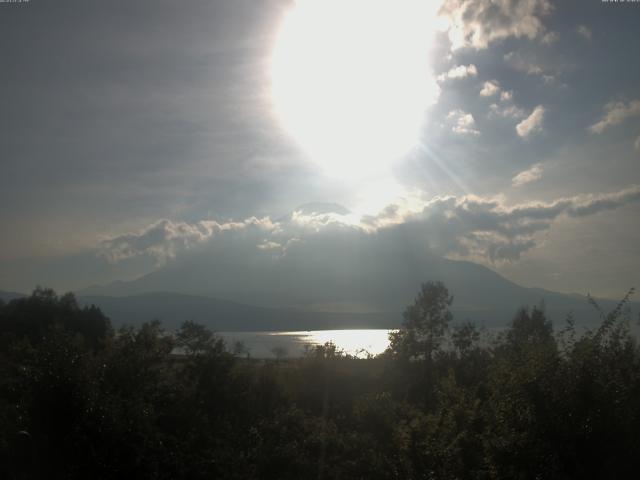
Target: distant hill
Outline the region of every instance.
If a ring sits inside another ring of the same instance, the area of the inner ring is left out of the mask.
[[[357,328],[383,328],[397,326],[398,320],[381,314],[345,314],[256,307],[218,299],[173,293],[160,293],[156,292],[125,297],[81,296],[77,298],[81,305],[96,305],[110,318],[115,325],[129,324],[134,325],[157,318],[168,328],[177,328],[183,321],[192,320],[205,325],[216,331],[255,331]]]
[[[402,310],[383,312],[351,313],[340,313],[297,308],[271,308],[255,306],[231,301],[201,296],[167,292],[152,292],[126,296],[78,295],[80,305],[96,305],[110,318],[115,326],[126,324],[137,325],[153,319],[161,320],[164,326],[171,329],[178,327],[184,320],[192,320],[206,325],[216,331],[243,331],[310,330],[356,328],[397,328],[402,322]],[[585,297],[577,295],[567,295],[536,289],[526,289],[519,287],[521,296],[513,297],[524,301],[513,300],[504,305],[474,307],[454,300],[453,310],[455,322],[471,320],[490,326],[503,326],[512,318],[518,306],[538,304],[542,300],[550,317],[555,320],[556,326],[561,326],[568,313],[572,312],[579,323],[588,324],[598,321],[597,312],[588,303]],[[24,297],[23,293],[0,291],[0,298],[5,302]],[[613,309],[617,303],[611,300],[597,300],[605,312]],[[633,301],[630,305],[636,316],[640,308],[637,302]],[[125,282],[118,282],[117,286],[126,286]]]
[[[219,299],[173,293],[155,292],[124,297],[92,296],[81,296],[77,298],[81,305],[96,305],[109,317],[116,326],[124,324],[137,325],[145,321],[158,319],[169,329],[178,327],[183,321],[192,320],[203,324],[216,331],[244,331],[311,330],[357,328],[397,328],[402,322],[401,312],[377,313],[341,313],[291,309],[282,309],[257,307]],[[573,312],[577,319],[588,319],[580,323],[591,323],[597,320],[596,311],[581,297],[556,298],[556,294],[549,295],[544,298],[553,300],[551,308],[544,306],[550,316],[558,321],[563,321],[569,311]],[[469,319],[491,326],[505,325],[513,316],[517,308],[509,309],[505,307],[492,309],[487,311],[457,308],[453,306],[454,322]],[[614,308],[615,302],[608,300],[599,300],[600,305],[606,310]],[[504,322],[495,322],[496,318],[504,319]]]
[[[19,293],[18,292],[2,291],[0,289],[0,300],[7,302],[17,298],[21,298],[25,296],[25,294]]]
[[[395,327],[401,323],[403,310],[415,298],[421,282],[428,280],[442,280],[454,296],[453,310],[456,321],[470,320],[490,326],[505,326],[519,307],[543,304],[550,318],[559,326],[571,312],[578,323],[591,324],[599,320],[598,314],[583,295],[568,295],[535,288],[525,288],[507,280],[490,269],[470,262],[441,259],[432,259],[422,264],[416,262],[383,272],[372,271],[368,268],[345,268],[346,274],[302,264],[299,276],[283,275],[275,267],[268,278],[260,278],[264,272],[248,275],[241,286],[225,280],[224,272],[205,263],[168,266],[131,282],[119,282],[102,287],[94,287],[78,292],[83,301],[93,301],[115,320],[130,321],[135,318],[165,317],[173,322],[190,318],[207,320],[216,329],[244,330],[348,328],[352,326]],[[330,306],[341,303],[361,305],[347,314],[326,313]],[[598,300],[605,312],[613,309],[618,302],[610,300]],[[638,303],[631,303],[635,316],[640,309]],[[285,278],[296,278],[297,282],[287,282]],[[158,294],[159,290],[173,293]]]

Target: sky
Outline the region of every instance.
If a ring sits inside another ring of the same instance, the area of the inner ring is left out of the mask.
[[[29,291],[39,283],[62,291],[133,278],[204,254],[233,258],[262,258],[274,263],[298,255],[313,256],[327,243],[347,235],[365,236],[369,242],[402,242],[404,231],[424,254],[477,262],[524,286],[618,298],[640,280],[640,68],[636,55],[640,2],[519,0],[446,0],[442,2],[363,0],[165,1],[33,0],[0,4],[0,225],[0,290]],[[323,261],[340,263],[341,258],[322,255]]]

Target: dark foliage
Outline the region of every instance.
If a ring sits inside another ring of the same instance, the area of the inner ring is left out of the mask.
[[[630,331],[625,306],[629,296],[610,314],[603,313],[600,327],[579,333],[572,318],[557,335],[542,308],[520,309],[506,330],[492,340],[470,323],[450,327],[452,297],[442,283],[423,284],[415,303],[407,308],[403,328],[392,336],[388,352],[375,358],[358,359],[342,354],[332,343],[312,348],[303,359],[286,358],[286,351],[274,360],[249,360],[240,345],[228,353],[223,341],[201,326],[187,321],[176,333],[165,332],[157,321],[113,331],[107,318],[96,308],[80,309],[71,294],[59,297],[49,290],[37,289],[31,297],[0,304],[0,478],[72,478],[385,479],[537,479],[634,478],[640,464],[640,351]]]

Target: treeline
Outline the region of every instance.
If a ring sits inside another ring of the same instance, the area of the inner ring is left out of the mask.
[[[332,344],[314,347],[301,359],[251,360],[228,352],[222,340],[200,325],[188,322],[170,336],[157,321],[113,331],[108,319],[96,308],[80,308],[72,295],[57,296],[52,290],[37,289],[30,297],[0,304],[0,478],[330,479],[542,479],[635,478],[640,470],[640,349],[631,333],[625,307],[628,295],[612,313],[603,313],[599,328],[578,332],[571,317],[557,334],[541,308],[523,309],[516,313],[510,326],[494,339],[487,339],[473,324],[451,325],[451,297],[444,284],[432,282],[423,285],[414,303],[404,313],[403,328],[391,336],[390,349],[376,358],[358,359],[343,354]]]

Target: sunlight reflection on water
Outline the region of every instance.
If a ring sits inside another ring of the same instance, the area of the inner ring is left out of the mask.
[[[281,349],[282,356],[292,358],[304,355],[306,345],[321,345],[330,341],[336,344],[337,348],[350,355],[365,358],[369,355],[377,355],[385,351],[389,343],[388,336],[389,332],[398,330],[380,329],[344,329],[340,330],[284,331],[239,332],[216,332],[219,336],[223,338],[229,350],[233,351],[234,343],[241,341],[252,358],[275,358],[275,348]],[[497,339],[499,334],[504,331],[504,327],[493,327],[482,330],[481,345],[488,346]],[[640,340],[640,325],[631,324],[631,334]],[[586,324],[576,327],[577,334],[582,336],[587,328]],[[595,329],[598,325],[590,325],[590,329]],[[560,331],[556,329],[556,335]]]
[[[369,355],[376,355],[382,353],[387,347],[389,342],[388,335],[391,330],[385,329],[349,329],[343,330],[294,331],[274,332],[219,332],[231,350],[235,342],[241,341],[248,350],[251,357],[256,358],[271,358],[275,356],[274,350],[278,348],[288,357],[298,357],[303,355],[306,345],[321,345],[327,342],[331,341],[341,350],[348,354],[363,358]]]

